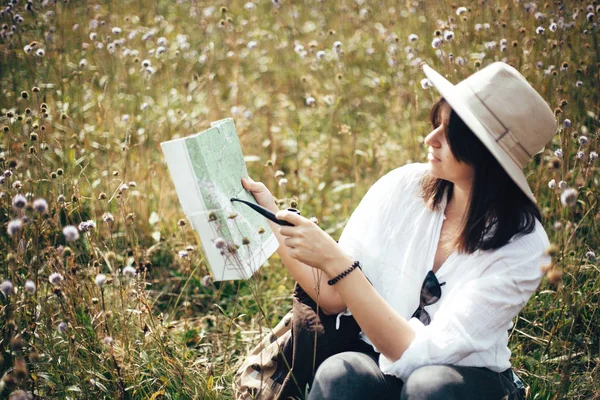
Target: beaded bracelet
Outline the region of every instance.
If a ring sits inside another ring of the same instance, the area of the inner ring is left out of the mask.
[[[352,266],[335,277],[331,279],[328,281],[328,285],[333,285],[345,277],[349,274],[355,269],[357,268],[361,269],[360,263],[357,259],[352,265]]]

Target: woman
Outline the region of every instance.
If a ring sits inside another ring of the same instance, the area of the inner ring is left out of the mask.
[[[551,261],[545,253],[549,244],[534,198],[523,173],[524,165],[550,141],[556,130],[554,115],[543,99],[515,69],[503,63],[493,63],[454,86],[425,64],[423,71],[442,96],[431,112],[432,132],[424,139],[429,151],[427,164],[410,164],[389,172],[371,187],[349,220],[338,243],[307,218],[285,211],[278,211],[277,217],[292,222],[293,227],[272,226],[281,244],[278,252],[285,266],[300,285],[313,299],[317,298],[313,269],[322,270],[319,298],[320,307],[329,315],[350,311],[361,328],[363,341],[369,345],[329,357],[318,367],[308,399],[355,399],[378,398],[424,399],[517,398],[509,361],[508,334],[512,321],[536,289],[542,278],[541,266]],[[247,179],[243,183],[260,204],[276,211],[272,196],[263,184]]]

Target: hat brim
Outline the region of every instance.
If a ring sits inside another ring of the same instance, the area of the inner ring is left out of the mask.
[[[533,193],[530,188],[522,169],[497,143],[486,127],[482,124],[467,104],[464,98],[465,94],[460,91],[450,82],[426,64],[423,64],[423,70],[426,76],[450,106],[479,139],[496,159],[515,183],[534,203],[537,203]]]

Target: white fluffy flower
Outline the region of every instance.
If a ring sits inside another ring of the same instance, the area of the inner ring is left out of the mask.
[[[105,274],[98,274],[95,278],[95,282],[97,286],[101,289],[105,282],[106,282],[107,278]]]

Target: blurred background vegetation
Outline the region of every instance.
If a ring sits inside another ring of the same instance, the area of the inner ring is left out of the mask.
[[[204,130],[211,121],[233,116],[252,178],[264,181],[285,207],[292,200],[336,239],[364,192],[384,173],[405,163],[426,161],[423,138],[430,130],[427,111],[438,96],[423,80],[420,64],[425,61],[455,83],[494,61],[503,61],[517,67],[553,108],[560,128],[551,143],[526,169],[552,243],[553,264],[539,290],[516,320],[510,339],[513,366],[530,387],[529,399],[600,398],[599,268],[596,257],[600,235],[598,148],[600,101],[599,5],[597,1],[362,1],[166,1],[3,1],[0,16],[0,398],[232,398],[235,367],[247,351],[291,308],[292,281],[275,255],[251,281],[212,282],[199,244],[185,221],[158,143]],[[576,190],[576,203],[561,197]]]

